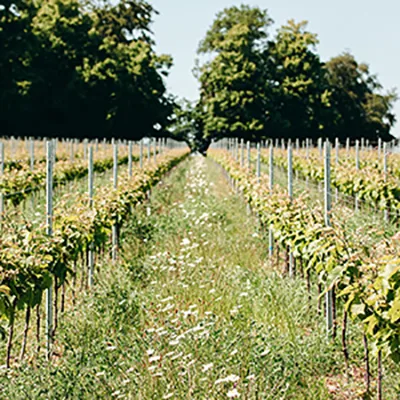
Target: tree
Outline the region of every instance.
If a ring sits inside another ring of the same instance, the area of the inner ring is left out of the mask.
[[[327,128],[330,118],[330,93],[322,63],[315,50],[318,40],[316,35],[306,30],[307,22],[303,21],[298,24],[291,20],[278,30],[275,40],[271,42],[265,53],[268,75],[267,89],[271,94],[268,109],[268,130],[271,137],[296,138],[315,138],[327,135]]]
[[[7,9],[7,19],[0,13],[0,38],[4,38],[6,50],[0,56],[0,75],[8,87],[0,96],[1,106],[14,96],[9,108],[0,109],[1,128],[8,134],[21,135],[82,137],[121,137],[135,139],[164,132],[173,109],[173,103],[167,94],[163,78],[167,75],[172,63],[171,56],[155,54],[150,24],[155,11],[147,2],[140,0],[121,0],[116,6],[106,0],[99,3],[92,0],[46,0],[40,1],[20,0],[18,7],[20,11],[10,16]],[[19,43],[12,35],[16,31],[21,39]],[[18,113],[24,117],[15,118]],[[16,49],[10,52],[11,45]]]
[[[218,14],[212,26],[199,46],[199,54],[216,54],[215,58],[201,66],[199,70],[199,78],[201,86],[198,112],[204,131],[204,139],[208,141],[226,136],[246,137],[253,140],[257,140],[263,135],[264,127],[264,109],[265,99],[263,95],[263,89],[265,80],[262,55],[267,43],[267,31],[272,22],[268,15],[267,11],[247,6],[227,8]]]
[[[379,137],[385,140],[389,140],[393,139],[390,130],[395,121],[395,117],[391,112],[394,102],[397,98],[395,91],[391,91],[385,94],[381,94],[382,88],[376,76],[370,74],[367,64],[359,64],[350,53],[343,53],[326,63],[327,78],[332,92],[331,100],[333,109],[335,113],[333,128],[337,137],[344,141],[346,137],[351,137],[355,139],[363,137],[375,141]]]
[[[31,74],[29,69],[31,55],[34,50],[35,42],[30,23],[34,14],[36,9],[32,1],[26,0],[13,1],[9,0],[2,0],[0,7],[0,126],[3,132],[7,134],[14,131],[14,126],[20,126],[23,120],[24,103],[30,88],[30,78]]]

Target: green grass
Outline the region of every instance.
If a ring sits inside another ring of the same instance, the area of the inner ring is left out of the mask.
[[[140,206],[124,227],[120,261],[115,266],[104,259],[97,269],[95,292],[82,292],[77,303],[72,306],[70,299],[57,336],[55,357],[49,366],[43,357],[33,357],[33,339],[30,343],[31,356],[21,365],[14,361],[14,369],[0,372],[0,399],[164,399],[225,399],[237,392],[245,399],[331,399],[325,380],[336,378],[343,384],[343,363],[339,347],[326,339],[323,318],[316,311],[316,294],[309,305],[305,283],[300,279],[289,280],[270,269],[267,262],[267,246],[256,220],[248,214],[240,198],[231,192],[221,172],[211,161],[193,156],[152,191],[151,203]],[[359,364],[361,347],[356,341],[350,345],[354,361]],[[356,333],[350,333],[351,340],[356,340]],[[349,383],[357,387],[359,383]]]

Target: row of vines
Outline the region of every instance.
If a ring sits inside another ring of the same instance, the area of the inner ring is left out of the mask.
[[[21,224],[21,215],[17,216],[18,210],[10,211],[4,214],[1,222],[2,238],[0,245],[0,319],[3,323],[0,327],[0,333],[7,338],[6,364],[9,368],[12,357],[15,321],[20,312],[25,314],[25,325],[22,339],[20,359],[24,358],[32,313],[36,311],[36,335],[38,350],[40,352],[40,341],[41,307],[44,291],[52,287],[54,295],[52,308],[54,318],[51,335],[54,339],[58,325],[59,311],[64,309],[66,284],[71,282],[73,294],[77,292],[77,269],[82,268],[81,275],[84,280],[89,250],[99,257],[105,257],[109,247],[112,227],[117,227],[117,233],[136,204],[144,201],[147,193],[161,178],[187,155],[185,150],[175,149],[159,156],[158,163],[146,163],[143,169],[135,168],[132,177],[127,173],[119,175],[119,188],[113,188],[111,184],[98,188],[90,208],[88,195],[80,195],[74,198],[73,207],[67,206],[69,195],[59,201],[54,211],[52,237],[48,236],[45,223],[38,226],[30,221],[25,221]],[[55,182],[60,183],[87,175],[87,166],[80,163],[69,165],[57,162],[55,173]],[[104,159],[93,164],[98,171],[103,171],[110,167],[111,160]],[[44,185],[45,176],[41,172],[36,174],[40,179],[35,184]],[[21,186],[16,185],[13,189],[23,193],[26,187],[22,180]],[[119,159],[119,163],[126,163],[126,157]]]
[[[333,213],[331,227],[326,227],[324,220],[324,210],[320,205],[310,209],[306,194],[291,200],[286,190],[276,185],[271,192],[268,175],[263,174],[257,178],[250,169],[242,167],[226,150],[212,150],[211,157],[224,168],[260,220],[265,229],[272,229],[277,251],[284,249],[288,254],[289,248],[296,262],[297,274],[303,276],[311,293],[311,286],[315,282],[321,295],[329,291],[334,292],[334,322],[332,336],[336,338],[340,314],[342,319],[341,330],[342,349],[346,365],[349,366],[349,355],[346,335],[349,319],[357,321],[361,324],[365,353],[365,376],[366,392],[370,392],[370,372],[369,349],[373,349],[378,365],[378,398],[382,398],[382,359],[389,357],[396,363],[400,362],[400,238],[384,239],[375,244],[372,248],[366,244],[362,234],[348,233],[336,220]],[[286,264],[284,273],[289,271]]]
[[[383,160],[378,158],[374,152],[370,153],[366,152],[359,158],[359,166],[356,166],[355,155],[350,156],[341,154],[340,156],[331,159],[332,166],[331,171],[331,182],[332,186],[342,193],[348,196],[355,197],[380,210],[391,210],[392,214],[396,215],[400,209],[400,188],[398,184],[398,174],[400,170],[400,157],[393,154],[388,161],[388,167],[386,173],[383,164]],[[324,160],[316,148],[306,153],[304,150],[294,153],[292,166],[294,171],[301,177],[317,182],[324,182]],[[274,164],[287,170],[288,164],[287,157],[285,151],[279,149],[275,149],[274,156]],[[269,159],[268,155],[262,152],[262,161],[268,163]]]

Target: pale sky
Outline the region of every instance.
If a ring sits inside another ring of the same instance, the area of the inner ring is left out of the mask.
[[[198,44],[212,23],[217,12],[232,5],[248,4],[266,8],[275,23],[270,32],[273,34],[276,28],[292,18],[297,21],[309,20],[309,31],[318,34],[320,42],[318,49],[323,61],[346,50],[351,52],[359,62],[365,62],[370,65],[370,71],[378,75],[379,80],[386,89],[396,87],[400,89],[400,0],[337,0],[328,2],[323,0],[261,0],[257,1],[213,0],[194,1],[190,0],[148,0],[160,13],[155,19],[153,26],[158,52],[170,54],[174,57],[174,66],[167,82],[170,92],[179,96],[194,100],[198,97],[198,84],[192,73]],[[400,122],[391,133],[400,138]],[[400,121],[400,101],[398,101],[394,111]]]

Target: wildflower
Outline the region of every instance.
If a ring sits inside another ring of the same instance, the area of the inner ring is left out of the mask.
[[[161,359],[161,356],[157,355],[155,356],[153,356],[149,358],[149,361],[150,363],[158,361]]]
[[[202,371],[205,372],[209,370],[213,367],[213,363],[211,363],[203,365]]]
[[[177,354],[171,358],[171,360],[175,360],[183,356],[183,352],[181,352]]]
[[[166,312],[172,309],[173,309],[174,306],[173,305],[169,303],[164,309],[160,310],[160,312]]]
[[[267,349],[263,351],[260,355],[260,357],[263,357],[269,354],[270,353],[270,349]]]
[[[236,382],[240,379],[239,376],[233,374],[231,375],[230,375],[225,378],[217,379],[219,380],[215,381],[215,384],[231,382],[231,383],[235,383]]]
[[[230,398],[236,398],[240,396],[240,394],[236,388],[233,389],[227,392],[227,397]]]
[[[166,298],[159,301],[162,303],[169,302],[167,301],[173,300],[173,296],[170,296]]]

